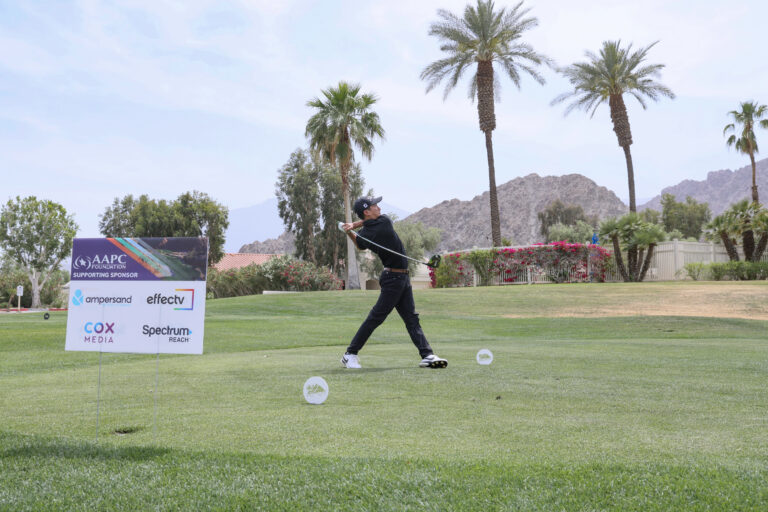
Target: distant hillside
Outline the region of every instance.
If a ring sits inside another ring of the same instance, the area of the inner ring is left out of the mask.
[[[252,243],[241,246],[238,252],[243,253],[272,254],[291,254],[295,252],[295,236],[290,232],[284,231],[279,237],[265,240],[263,242],[255,241]]]
[[[264,240],[277,237],[284,231],[284,226],[278,214],[277,199],[273,197],[261,203],[249,207],[232,209],[229,214],[230,225],[226,232],[225,252],[236,252],[242,245],[254,240]]]
[[[588,216],[596,215],[600,219],[625,214],[629,209],[612,191],[579,174],[541,177],[537,174],[530,174],[497,186],[501,223],[501,237],[511,238],[514,244],[519,245],[540,242],[538,214],[557,198],[566,203],[580,205]],[[491,247],[489,193],[485,192],[469,201],[448,200],[430,208],[425,208],[406,218],[405,222],[422,222],[425,226],[440,228],[443,232],[443,238],[438,250],[457,250],[474,247]]]
[[[677,201],[684,201],[687,196],[691,196],[695,200],[708,203],[713,215],[718,215],[728,208],[731,204],[743,199],[751,199],[751,164],[734,171],[730,170],[721,170],[708,173],[706,180],[697,181],[693,180],[685,180],[678,184],[670,187],[664,188],[660,194],[638,208],[638,212],[648,208],[661,211],[661,196],[666,193],[674,195]],[[758,192],[762,203],[768,203],[768,158],[756,162]]]

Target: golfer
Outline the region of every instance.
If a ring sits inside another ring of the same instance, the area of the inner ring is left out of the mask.
[[[435,355],[421,328],[415,306],[406,258],[368,243],[364,238],[400,254],[404,254],[404,247],[396,232],[389,217],[382,215],[378,204],[383,197],[361,197],[355,201],[353,209],[361,220],[343,224],[342,228],[360,250],[369,249],[379,256],[384,266],[383,271],[379,279],[381,291],[377,301],[353,338],[340,362],[347,368],[361,368],[358,353],[376,328],[385,320],[395,307],[404,322],[407,330],[422,359],[418,366],[428,368],[445,368],[448,361]],[[362,227],[359,237],[353,230]]]

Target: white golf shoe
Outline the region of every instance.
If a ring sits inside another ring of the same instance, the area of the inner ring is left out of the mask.
[[[341,364],[345,367],[351,369],[360,369],[361,367],[358,356],[354,354],[345,353],[341,359]]]
[[[448,363],[446,359],[439,358],[437,355],[431,354],[422,359],[422,360],[419,364],[420,367],[429,368],[446,368]]]

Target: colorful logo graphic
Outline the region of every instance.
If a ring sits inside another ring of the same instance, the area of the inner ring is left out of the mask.
[[[96,304],[102,306],[129,306],[132,302],[132,296],[85,296],[82,291],[83,290],[77,289],[73,295],[72,302],[74,306],[80,306],[83,304]]]
[[[181,310],[192,311],[194,308],[194,298],[195,290],[193,289],[177,289],[174,291],[181,292],[188,292],[191,294],[190,303],[187,305],[190,307],[178,307],[174,309],[176,310]]]
[[[84,327],[84,331],[90,334],[94,333],[99,334],[106,334],[110,333],[114,334],[114,329],[115,323],[103,322],[87,322]]]
[[[177,311],[192,311],[194,308],[194,289],[175,289],[176,292],[182,292],[182,294],[164,295],[160,293],[156,293],[146,298],[146,303],[150,305],[169,305],[180,306],[173,309]]]

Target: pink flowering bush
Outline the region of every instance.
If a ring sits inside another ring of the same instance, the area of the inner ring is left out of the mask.
[[[207,297],[216,298],[260,294],[265,290],[294,291],[338,290],[342,288],[342,281],[327,269],[308,262],[286,255],[276,257],[261,265],[250,265],[241,268],[224,271],[208,269],[207,288]]]
[[[448,254],[443,256],[440,265],[437,269],[431,269],[430,274],[433,283],[433,287],[461,287],[472,286],[474,282],[474,269],[471,264],[467,261],[465,254],[457,253]]]
[[[537,276],[545,276],[553,282],[587,282],[591,281],[604,282],[610,261],[611,253],[602,247],[595,245],[576,244],[565,242],[556,242],[549,244],[536,244],[521,248],[503,248],[450,254],[444,257],[440,268],[436,270],[433,286],[439,287],[454,286],[472,286],[476,274],[480,277],[480,285],[496,283],[500,284],[527,281],[528,271]]]

